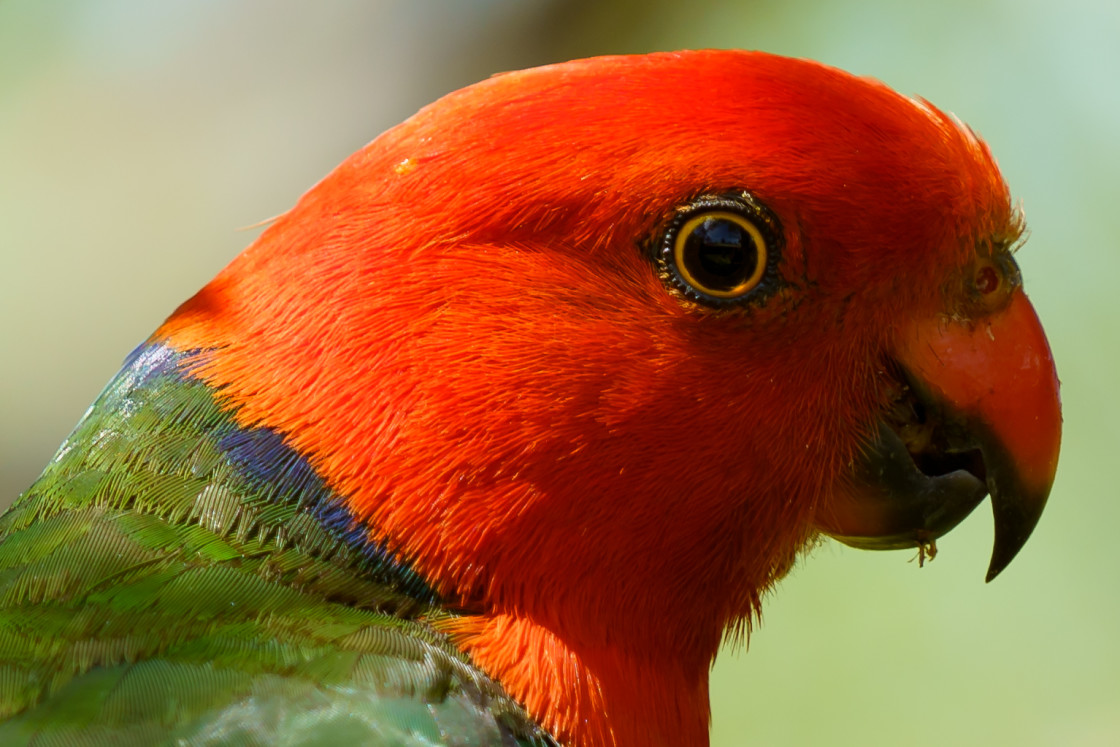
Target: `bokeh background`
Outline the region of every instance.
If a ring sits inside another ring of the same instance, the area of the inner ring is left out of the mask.
[[[805,560],[770,598],[749,652],[725,650],[712,673],[714,745],[1120,745],[1120,556],[1113,546],[1120,512],[1116,486],[1120,258],[1120,4],[1110,0],[943,0],[936,2],[787,0],[663,2],[659,0],[490,0],[291,3],[272,0],[3,0],[0,4],[0,506],[28,485],[129,350],[256,235],[250,225],[281,212],[347,154],[435,97],[492,73],[585,55],[699,47],[742,47],[810,57],[874,77],[958,113],[989,141],[1028,217],[1033,237],[1019,255],[1028,290],[1046,325],[1062,377],[1066,428],[1061,465],[1048,512],[1024,552],[993,585],[982,583],[991,544],[991,520],[985,507],[941,543],[938,559],[920,571],[908,552],[871,554],[827,543]]]

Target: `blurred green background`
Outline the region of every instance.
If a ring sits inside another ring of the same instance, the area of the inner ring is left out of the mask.
[[[804,561],[769,599],[748,652],[725,650],[712,675],[714,745],[1120,745],[1120,560],[1111,547],[1120,507],[1111,468],[1118,442],[1116,382],[1120,310],[1115,283],[1120,267],[1120,4],[1112,0],[954,0],[913,4],[895,0],[711,2],[508,0],[285,3],[265,0],[71,0],[5,0],[0,12],[0,506],[28,485],[128,351],[256,235],[245,227],[281,212],[347,154],[435,97],[495,72],[592,54],[703,47],[744,47],[815,58],[926,97],[963,117],[989,141],[1028,217],[1033,237],[1019,255],[1028,290],[1048,330],[1063,383],[1066,428],[1061,466],[1046,516],[1020,558],[991,586],[982,581],[991,544],[991,520],[985,507],[943,542],[938,560],[920,571],[908,552],[872,554],[827,543]]]

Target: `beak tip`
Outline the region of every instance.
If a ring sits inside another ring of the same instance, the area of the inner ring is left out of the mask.
[[[985,582],[989,583],[997,577],[1013,560],[1027,541],[1027,537],[1023,536],[1020,541],[1013,542],[1010,546],[1002,543],[997,540],[994,547],[988,570],[985,577]]]
[[[1020,488],[1009,492],[1015,499],[1009,500],[1008,494],[993,489],[992,505],[995,522],[995,539],[991,558],[985,581],[990,582],[1004,570],[1018,554],[1030,537],[1040,518],[1048,496],[1050,484],[1042,490],[1024,490]]]
[[[995,579],[1009,564],[1013,557],[1003,557],[994,552],[985,577],[985,583],[989,583]]]

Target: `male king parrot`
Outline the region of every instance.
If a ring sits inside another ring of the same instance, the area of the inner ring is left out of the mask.
[[[1040,517],[1056,469],[1061,417],[1054,363],[1012,255],[1024,228],[989,149],[963,124],[924,101],[814,62],[735,50],[589,59],[501,75],[442,98],[349,157],[133,352],[43,472],[0,522],[0,744],[386,744],[631,746],[708,744],[708,672],[725,632],[748,627],[763,595],[821,533],[867,548],[928,548],[990,494],[996,525],[989,580],[1015,557]]]

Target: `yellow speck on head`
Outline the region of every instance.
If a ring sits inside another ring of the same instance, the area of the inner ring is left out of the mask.
[[[403,176],[407,175],[414,171],[418,165],[418,161],[411,158],[405,158],[394,166],[394,170],[398,175]]]

